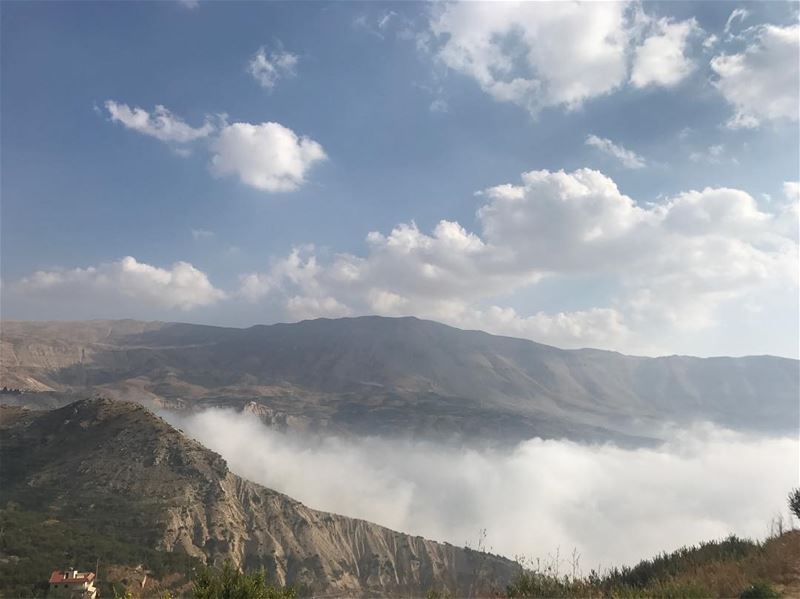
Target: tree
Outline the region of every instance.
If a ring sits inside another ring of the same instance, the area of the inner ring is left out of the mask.
[[[796,488],[790,492],[788,498],[790,510],[791,510],[795,517],[800,518],[800,488]]]
[[[292,587],[278,587],[267,585],[265,573],[263,569],[257,572],[244,573],[236,567],[227,559],[221,570],[210,568],[204,568],[198,575],[193,584],[193,592],[195,599],[295,599],[296,593]]]

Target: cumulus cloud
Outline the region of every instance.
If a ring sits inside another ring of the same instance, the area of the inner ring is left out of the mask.
[[[566,311],[551,313],[540,311],[529,316],[522,315],[512,308],[493,305],[485,309],[475,309],[462,313],[458,323],[465,328],[491,331],[496,334],[531,339],[561,347],[605,347],[611,339],[619,347],[635,348],[637,352],[650,353],[664,351],[656,344],[637,340],[625,320],[625,315],[617,308],[592,308],[584,310]]]
[[[309,170],[315,163],[324,161],[327,157],[321,145],[307,136],[299,136],[289,128],[275,122],[256,124],[238,122],[224,127],[211,145],[213,155],[211,165],[212,171],[216,176],[235,175],[245,184],[260,190],[271,192],[293,191],[305,182],[305,178]]]
[[[602,152],[617,159],[625,168],[634,169],[639,169],[645,167],[646,163],[645,159],[634,152],[614,143],[610,140],[606,138],[601,138],[592,134],[586,137],[585,144],[597,148]]]
[[[512,102],[534,113],[543,107],[562,105],[574,109],[591,97],[608,93],[623,83],[627,74],[626,51],[628,40],[627,6],[623,3],[498,3],[464,2],[438,6],[431,19],[430,28],[438,43],[434,54],[443,64],[476,80],[483,90],[499,101]]]
[[[716,55],[711,61],[711,67],[717,77],[714,84],[735,111],[726,124],[731,128],[755,128],[763,122],[783,119],[797,121],[800,104],[800,63],[797,56],[800,51],[800,25],[785,26],[765,25],[750,29],[752,38],[741,53]]]
[[[623,449],[612,445],[592,446],[563,441],[532,439],[508,450],[464,448],[432,443],[366,438],[314,437],[293,431],[289,435],[265,427],[255,416],[227,411],[211,410],[188,416],[165,413],[165,418],[224,457],[234,472],[305,502],[311,507],[366,519],[394,529],[460,545],[469,542],[475,544],[482,529],[487,530],[486,546],[508,556],[546,557],[560,549],[563,555],[577,549],[584,569],[632,563],[681,546],[735,534],[763,538],[775,513],[783,510],[786,493],[795,485],[800,449],[796,438],[758,438],[702,425],[685,431],[669,431],[663,445],[647,449]],[[748,492],[742,496],[742,480],[748,481]]]
[[[731,188],[710,188],[681,193],[658,204],[643,206],[620,192],[613,180],[595,170],[582,169],[572,172],[531,171],[523,174],[521,184],[502,184],[480,192],[485,201],[476,214],[481,233],[471,232],[457,222],[443,220],[428,234],[414,224],[400,224],[388,233],[372,232],[368,235],[365,255],[342,253],[321,261],[313,247],[298,248],[264,272],[247,274],[240,294],[255,301],[267,296],[281,298],[287,311],[312,316],[318,304],[321,314],[354,314],[415,315],[492,332],[524,336],[569,348],[597,343],[618,349],[650,352],[647,339],[659,338],[658,328],[696,330],[714,325],[717,306],[752,292],[796,292],[798,245],[784,212],[764,212],[747,192]],[[549,277],[578,278],[602,276],[614,282],[615,294],[607,303],[568,311],[527,315],[496,304],[496,299]]]
[[[228,124],[224,116],[220,116],[221,123],[216,127],[207,121],[200,128],[193,128],[159,104],[152,114],[141,108],[131,108],[124,104],[108,101],[106,107],[113,121],[120,122],[127,128],[172,144],[186,144],[201,139],[205,139],[212,154],[210,169],[215,176],[236,175],[242,183],[266,192],[283,192],[294,191],[306,182],[306,176],[313,164],[326,160],[327,156],[321,145],[310,137],[298,135],[288,127],[275,122],[255,124],[240,122]],[[189,155],[188,147],[179,145],[173,149],[180,155]]]
[[[709,50],[713,48],[719,41],[719,37],[714,34],[709,35],[703,40],[702,45],[704,49]]]
[[[121,123],[124,127],[155,138],[165,142],[173,142],[179,144],[185,144],[209,136],[215,129],[208,120],[200,127],[192,127],[161,105],[157,105],[152,113],[138,107],[131,108],[126,104],[108,100],[105,105],[112,121]]]
[[[625,2],[564,2],[558,3],[512,2],[494,3],[466,2],[445,4],[434,9],[430,21],[431,36],[423,45],[444,65],[474,79],[484,91],[499,101],[514,103],[535,114],[544,107],[559,106],[574,109],[593,97],[610,93],[629,83],[636,87],[655,85],[671,87],[683,80],[696,67],[689,53],[689,40],[693,34],[702,32],[694,19],[678,22],[668,19],[657,19],[646,14],[641,4]]]
[[[657,22],[654,33],[648,37],[644,41],[635,51],[631,76],[630,80],[633,86],[639,88],[654,85],[669,87],[676,85],[692,72],[695,66],[693,62],[686,54],[689,37],[700,29],[694,19],[679,22],[675,22],[668,19],[662,19]]]
[[[252,56],[248,64],[248,71],[253,78],[265,89],[273,89],[280,79],[295,75],[295,70],[299,59],[297,55],[282,50],[276,51],[270,54],[263,46]]]
[[[783,190],[786,198],[795,202],[800,202],[800,182],[794,181],[787,181],[783,183]]]
[[[92,304],[105,303],[112,305],[121,301],[129,306],[131,301],[153,307],[171,309],[187,310],[216,303],[225,297],[225,293],[212,285],[206,274],[187,262],[177,262],[167,269],[140,262],[129,256],[117,261],[83,268],[38,271],[14,284],[12,292],[26,298],[33,300],[44,298],[57,298],[59,302],[69,303],[86,301]]]

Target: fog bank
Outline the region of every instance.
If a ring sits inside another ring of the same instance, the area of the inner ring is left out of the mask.
[[[533,439],[506,451],[462,449],[430,443],[366,438],[355,439],[321,438],[294,432],[282,433],[265,426],[253,415],[224,410],[210,410],[192,415],[162,414],[167,420],[224,457],[234,473],[291,496],[314,508],[369,520],[397,530],[459,545],[476,545],[482,529],[486,529],[486,548],[510,557],[521,555],[532,558],[578,551],[583,569],[633,563],[662,551],[733,534],[762,538],[768,532],[770,520],[778,511],[786,515],[786,494],[798,481],[800,447],[796,438],[759,438],[705,425],[674,433],[661,447],[632,450],[609,445],[591,446],[571,442]]]

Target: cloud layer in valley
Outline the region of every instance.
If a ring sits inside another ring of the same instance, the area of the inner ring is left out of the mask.
[[[795,438],[758,438],[700,425],[690,431],[672,431],[668,441],[658,448],[631,450],[608,445],[588,446],[565,441],[529,440],[508,451],[479,450],[372,438],[355,439],[317,438],[297,433],[284,434],[264,426],[254,415],[212,409],[190,416],[164,415],[173,423],[225,458],[234,472],[292,496],[314,508],[364,518],[395,529],[457,544],[477,543],[482,529],[486,529],[486,547],[508,556],[546,557],[560,551],[563,558],[576,548],[584,569],[629,563],[681,546],[735,534],[763,538],[775,513],[785,513],[785,495],[797,482],[799,445]]]

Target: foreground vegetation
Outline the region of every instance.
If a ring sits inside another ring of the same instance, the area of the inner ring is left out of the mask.
[[[586,577],[578,574],[577,556],[573,556],[570,575],[559,574],[561,561],[557,556],[544,566],[540,562],[531,565],[505,590],[509,598],[565,598],[569,597],[638,598],[679,598],[738,597],[742,599],[772,599],[786,595],[800,596],[800,530],[784,530],[784,520],[779,516],[773,523],[772,534],[765,542],[757,542],[732,536],[720,541],[707,542],[641,561],[633,567],[614,568],[602,574],[592,571]],[[794,516],[800,520],[800,488],[790,491],[788,498],[789,509]]]
[[[195,599],[295,599],[298,595],[293,587],[281,587],[268,584],[264,570],[245,574],[233,566],[230,562],[226,562],[222,569],[204,568],[195,579],[192,591]]]
[[[69,564],[87,568],[98,561],[107,564],[105,581],[101,575],[100,588],[104,597],[134,598],[137,591],[119,573],[134,569],[146,572],[154,578],[168,578],[172,581],[160,595],[164,599],[187,595],[196,599],[296,599],[308,590],[269,585],[264,571],[243,573],[227,561],[222,568],[207,568],[196,559],[180,554],[155,551],[136,543],[103,535],[91,530],[7,503],[0,511],[0,597],[46,597],[47,580],[52,569]],[[602,574],[592,571],[585,577],[578,573],[577,556],[572,556],[570,574],[560,574],[563,561],[557,556],[548,563],[528,564],[523,573],[504,590],[508,598],[675,598],[738,597],[742,599],[767,599],[800,595],[800,530],[784,531],[780,520],[773,535],[764,542],[756,542],[734,536],[663,554],[630,567],[614,568]],[[800,518],[800,489],[789,495],[789,506],[794,515]],[[432,591],[430,598],[449,597]]]
[[[113,597],[115,590],[106,574],[112,566],[128,566],[128,570],[143,569],[156,579],[177,573],[188,583],[191,572],[203,568],[200,561],[184,554],[157,551],[130,540],[113,537],[65,519],[57,519],[43,512],[22,510],[18,505],[9,502],[0,511],[0,597],[16,598],[43,597],[47,594],[49,576],[53,570],[71,566],[93,570],[99,561],[100,567],[99,586],[102,597]]]
[[[582,597],[637,598],[641,597],[674,598],[740,597],[744,599],[769,599],[800,591],[800,531],[790,531],[760,543],[732,536],[722,541],[714,541],[660,555],[631,567],[615,568],[601,575],[593,571],[587,576],[571,575],[559,575],[557,566],[551,565],[530,567],[506,589],[508,597],[519,598],[547,597],[551,598]]]

